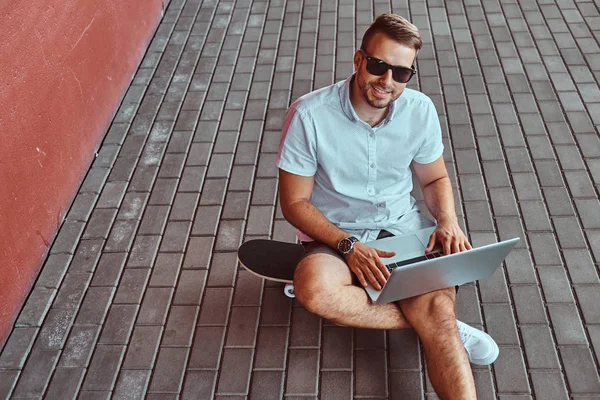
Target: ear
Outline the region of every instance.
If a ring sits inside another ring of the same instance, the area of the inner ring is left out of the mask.
[[[359,70],[361,61],[362,60],[362,56],[360,52],[360,51],[357,50],[354,55],[353,61],[354,63],[354,70],[357,71]]]

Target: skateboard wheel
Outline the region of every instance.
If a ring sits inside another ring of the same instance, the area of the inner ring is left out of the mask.
[[[291,298],[295,298],[294,289],[294,288],[293,284],[286,284],[284,290],[284,292],[286,296]]]

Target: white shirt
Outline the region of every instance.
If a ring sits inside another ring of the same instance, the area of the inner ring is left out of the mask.
[[[410,194],[413,187],[410,165],[413,160],[420,164],[428,164],[438,159],[443,154],[443,147],[440,123],[434,104],[427,96],[417,91],[406,88],[398,99],[391,104],[387,117],[374,128],[358,117],[349,100],[353,75],[345,80],[302,96],[290,106],[285,116],[279,150],[276,163],[278,167],[292,174],[316,177],[310,201],[330,222],[364,242],[374,240],[382,228],[397,235],[403,233],[401,217],[418,209],[415,201]],[[298,238],[302,241],[312,241],[309,236],[298,230]]]

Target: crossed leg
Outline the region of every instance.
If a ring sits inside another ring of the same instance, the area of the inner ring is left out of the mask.
[[[433,292],[388,304],[374,304],[368,297],[364,289],[354,285],[352,274],[345,262],[334,252],[325,251],[308,255],[301,261],[296,270],[294,281],[296,299],[308,310],[339,325],[362,328],[385,329],[400,329],[413,328],[421,340],[425,353],[431,382],[441,399],[475,399],[476,395],[472,372],[467,355],[458,333],[454,308],[455,304],[455,292],[453,288]]]

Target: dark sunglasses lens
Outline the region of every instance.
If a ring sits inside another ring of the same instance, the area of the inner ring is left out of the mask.
[[[405,83],[409,81],[412,77],[413,75],[412,70],[408,69],[400,68],[395,68],[393,71],[393,79],[400,83]]]
[[[387,64],[379,62],[376,60],[372,59],[368,59],[367,62],[367,72],[368,72],[373,75],[380,76],[386,73],[388,69],[389,68]]]

